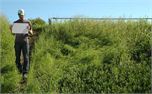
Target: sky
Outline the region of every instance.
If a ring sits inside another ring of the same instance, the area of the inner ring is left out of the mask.
[[[11,22],[12,22],[18,19],[18,17],[17,13],[18,9],[24,9],[26,19],[31,19],[39,17],[46,21],[48,21],[48,18],[57,17],[73,17],[78,16],[99,18],[104,17],[133,17],[137,18],[142,17],[148,17],[152,18],[152,0],[0,0],[0,13],[5,15],[9,20]]]

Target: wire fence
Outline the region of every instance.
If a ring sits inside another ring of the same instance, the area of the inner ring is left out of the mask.
[[[151,25],[152,23],[152,18],[74,18],[60,17],[61,18],[57,17],[53,17],[48,19],[49,24],[51,24],[55,22],[62,22],[66,21],[79,20],[91,20],[100,21],[105,20],[118,21],[120,20],[129,21],[129,20],[134,21],[145,20],[150,22]]]
[[[149,29],[152,33],[152,18],[75,18],[61,17],[51,17],[53,18],[49,18],[48,21],[50,25],[54,23],[61,23],[67,21],[71,21],[75,20],[86,21],[84,20],[89,21],[87,20],[96,21],[114,21],[112,22],[119,21],[127,21],[125,22],[130,21],[138,21],[143,20],[147,22],[151,25],[149,28]],[[152,43],[151,44],[152,46]]]

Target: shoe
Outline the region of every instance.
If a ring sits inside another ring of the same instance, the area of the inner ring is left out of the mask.
[[[23,75],[23,79],[27,79],[27,73],[24,73]]]

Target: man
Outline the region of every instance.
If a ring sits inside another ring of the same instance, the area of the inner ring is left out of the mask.
[[[20,73],[22,74],[23,80],[26,80],[27,78],[27,74],[29,70],[29,43],[28,34],[14,34],[15,36],[15,44],[14,48],[15,48],[16,61],[16,65]],[[30,25],[26,28],[30,31],[27,33],[29,33],[33,34],[31,24],[30,22],[24,19],[24,11],[25,10],[22,9],[18,10],[18,13],[19,19],[13,23],[27,23]],[[20,61],[21,51],[23,54],[24,63],[22,65]]]

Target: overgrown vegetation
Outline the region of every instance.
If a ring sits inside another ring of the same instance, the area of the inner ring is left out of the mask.
[[[151,55],[151,47],[150,43],[151,33],[151,25],[148,21],[144,20],[136,21],[121,21],[123,20],[113,21],[106,20],[104,21],[82,20],[72,20],[59,23],[55,22],[50,25],[44,25],[40,28],[41,27],[34,27],[35,31],[40,31],[41,32],[38,39],[36,41],[32,53],[30,73],[29,73],[27,86],[22,90],[18,90],[17,83],[19,79],[19,75],[15,70],[14,56],[13,47],[13,38],[9,31],[8,27],[8,23],[1,27],[4,27],[1,33],[2,35],[2,45],[1,49],[2,53],[1,74],[2,92],[24,92],[29,93],[33,92],[38,93],[44,93],[48,92],[55,93],[151,93],[151,63],[150,59]]]
[[[14,68],[16,67],[15,64],[15,60],[14,45],[14,38],[10,31],[9,27],[9,23],[6,17],[4,16],[0,16],[0,39],[1,37],[0,46],[0,61],[1,67],[0,65],[1,74],[0,78],[1,90],[2,93],[7,92],[7,93],[15,91],[17,87],[17,83],[18,83],[20,79],[16,69]]]

